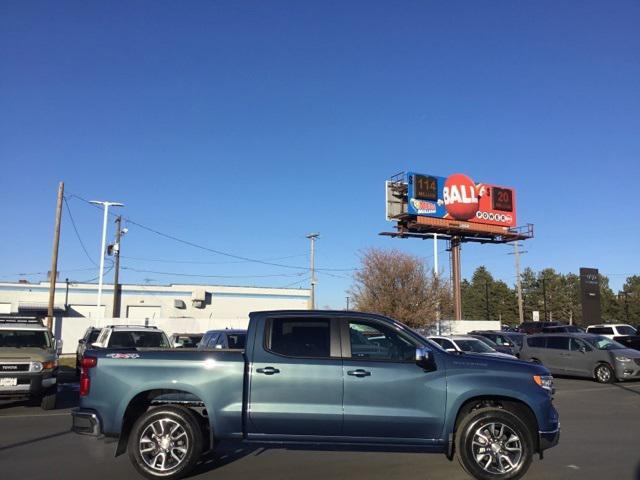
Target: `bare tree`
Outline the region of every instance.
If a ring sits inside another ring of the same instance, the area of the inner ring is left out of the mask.
[[[392,317],[412,327],[422,327],[435,323],[438,307],[442,316],[448,316],[451,305],[450,290],[446,281],[435,278],[432,273],[427,273],[422,258],[394,250],[368,249],[362,254],[360,267],[354,275],[354,283],[349,291],[352,298],[355,310],[378,313]]]

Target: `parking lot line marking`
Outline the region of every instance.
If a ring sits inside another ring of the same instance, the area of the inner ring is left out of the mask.
[[[55,414],[37,414],[15,415],[0,415],[0,419],[5,418],[22,418],[43,417],[49,417],[64,416],[68,416],[71,414],[69,413],[57,413]]]

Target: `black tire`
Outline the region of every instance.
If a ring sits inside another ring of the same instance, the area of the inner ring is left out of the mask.
[[[474,478],[481,480],[514,480],[522,478],[526,473],[532,461],[534,450],[533,436],[529,427],[516,415],[506,410],[494,407],[486,407],[471,412],[461,421],[456,434],[456,450],[459,462],[465,470]],[[479,439],[478,434],[487,439],[487,447],[483,447],[478,443],[473,441]],[[504,461],[505,456],[514,464],[513,468]],[[488,463],[484,466],[480,465],[480,461],[484,462],[486,458]],[[485,452],[479,450],[486,448],[486,457],[480,455]],[[505,426],[501,431],[499,425]]]
[[[177,479],[182,478],[194,468],[202,453],[203,441],[202,430],[194,413],[187,408],[176,406],[168,406],[149,410],[138,419],[133,426],[129,437],[127,450],[131,461],[137,471],[147,478],[152,479]],[[151,440],[152,435],[152,441],[144,442],[145,448],[153,448],[150,452],[142,453],[141,439],[146,438]],[[168,463],[163,470],[160,456],[164,453],[165,457],[169,454]],[[175,425],[179,425],[175,439],[171,433]],[[179,463],[170,456],[177,452]],[[160,431],[159,425],[163,428],[160,436],[153,433]]]
[[[41,398],[40,405],[43,410],[51,410],[55,409],[56,405],[57,395],[57,387],[53,387],[48,390],[45,393]]]
[[[615,373],[612,368],[607,364],[604,363],[597,365],[594,371],[594,378],[596,382],[605,384],[609,383],[613,383],[615,380]]]

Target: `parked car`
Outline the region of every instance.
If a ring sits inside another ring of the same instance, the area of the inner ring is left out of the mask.
[[[159,348],[170,348],[171,345],[165,333],[154,326],[124,325],[110,325],[101,329],[101,331],[96,341],[92,343],[92,348],[111,349]]]
[[[545,366],[492,356],[451,354],[392,319],[373,314],[305,310],[251,313],[245,351],[224,349],[107,351],[98,349],[85,352],[81,379],[79,408],[72,410],[72,428],[76,433],[119,437],[116,454],[127,452],[136,470],[149,479],[175,479],[189,474],[204,451],[212,451],[219,440],[236,438],[251,442],[276,442],[314,445],[320,442],[347,446],[358,443],[402,446],[457,456],[467,472],[478,479],[519,479],[526,474],[534,454],[556,445],[559,439],[559,418],[552,402],[553,380]],[[367,356],[353,356],[350,330],[378,333],[363,336],[373,342]]]
[[[26,399],[37,402],[43,410],[50,410],[55,408],[57,392],[58,357],[62,344],[53,338],[50,331],[38,319],[14,318],[0,319],[0,399]]]
[[[560,325],[556,326],[546,326],[542,328],[542,333],[585,333],[585,329],[581,327],[574,325]]]
[[[532,321],[530,322],[523,322],[519,327],[519,331],[530,335],[533,334],[542,333],[544,327],[561,326],[565,324],[555,321]]]
[[[485,331],[473,331],[468,333],[472,335],[480,335],[485,337],[502,347],[507,347],[511,349],[513,355],[518,356],[523,344],[523,339],[525,338],[526,334],[518,332],[508,332],[487,330]]]
[[[101,330],[101,328],[89,326],[83,335],[83,337],[78,340],[78,345],[76,351],[76,370],[79,375],[80,372],[81,360],[87,347],[96,341]]]
[[[427,338],[436,343],[448,352],[474,353],[476,354],[497,356],[515,359],[514,355],[510,353],[501,353],[486,344],[486,343],[471,336],[465,335],[455,335],[451,336],[431,336]]]
[[[513,356],[513,351],[511,347],[499,345],[494,342],[488,338],[481,335],[471,334],[469,336],[477,339],[483,342],[498,352],[506,354]]]
[[[523,348],[520,353],[521,359],[545,365],[553,374],[577,376],[591,378],[601,383],[609,383],[619,380],[636,379],[640,378],[640,352],[630,349],[606,337],[598,335],[577,333],[568,333],[564,334],[540,334],[527,337]]]
[[[200,333],[173,333],[169,339],[170,345],[175,348],[197,348],[199,343],[202,339],[204,334]]]
[[[591,325],[587,327],[586,332],[592,334],[601,335],[612,339],[617,336],[622,336],[637,335],[636,330],[631,326],[627,324],[601,324],[599,325]]]
[[[244,349],[245,347],[247,333],[246,330],[227,329],[223,330],[211,330],[206,332],[199,344],[197,348],[233,349]]]

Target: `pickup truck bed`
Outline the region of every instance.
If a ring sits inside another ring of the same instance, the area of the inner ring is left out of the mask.
[[[195,465],[202,450],[214,448],[217,441],[227,439],[261,442],[368,444],[420,447],[453,456],[455,450],[464,468],[476,478],[520,478],[526,471],[534,454],[558,443],[559,419],[552,403],[552,380],[545,367],[514,360],[448,353],[396,321],[375,315],[350,312],[300,311],[257,312],[251,315],[245,351],[195,349],[116,351],[88,350],[83,359],[80,408],[73,412],[73,429],[78,433],[120,437],[116,453],[127,451],[136,469],[149,478],[181,478]]]

